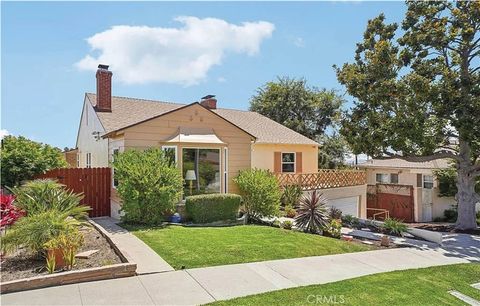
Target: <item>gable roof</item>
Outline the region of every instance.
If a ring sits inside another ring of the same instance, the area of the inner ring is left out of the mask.
[[[390,159],[373,159],[369,160],[364,163],[356,165],[359,167],[366,168],[399,168],[422,169],[440,169],[449,168],[451,161],[448,159],[442,159],[434,160],[426,162],[411,162],[396,158]]]
[[[112,96],[112,112],[96,112],[101,122],[105,129],[106,134],[126,128],[171,112],[198,103],[186,104],[122,97]],[[256,143],[281,144],[301,144],[318,146],[318,143],[256,112],[220,108],[209,110],[249,134],[256,138]],[[96,94],[90,93],[86,93],[86,97],[92,105],[96,105]]]

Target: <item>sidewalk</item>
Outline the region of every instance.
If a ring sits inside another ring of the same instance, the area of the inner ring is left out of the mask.
[[[404,248],[322,256],[279,260],[174,271],[150,274],[127,278],[84,283],[33,290],[2,295],[2,305],[193,305],[293,287],[333,282],[371,274],[399,270],[469,262],[467,259],[444,255],[441,251]]]

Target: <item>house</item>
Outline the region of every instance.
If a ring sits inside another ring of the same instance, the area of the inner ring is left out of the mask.
[[[357,166],[367,171],[367,215],[372,218],[374,214],[380,218],[385,217],[381,210],[388,210],[390,216],[398,219],[402,219],[407,222],[428,222],[438,217],[443,217],[444,210],[452,208],[456,203],[454,197],[439,197],[438,181],[435,178],[434,170],[444,169],[449,167],[450,161],[446,159],[435,160],[426,162],[410,162],[400,159],[371,159]]]
[[[175,159],[186,180],[192,181],[193,193],[236,192],[237,188],[232,180],[240,170],[252,168],[268,169],[276,173],[314,173],[318,171],[318,143],[274,121],[255,112],[216,107],[219,102],[212,95],[204,96],[200,102],[185,104],[112,96],[112,73],[106,65],[99,65],[96,73],[97,87],[96,94],[86,92],[76,143],[79,167],[108,167],[116,153],[129,149],[162,148]],[[117,212],[120,205],[113,186],[112,207],[112,216]]]
[[[63,152],[64,157],[67,163],[69,168],[74,168],[78,167],[78,150],[76,149],[68,149]]]

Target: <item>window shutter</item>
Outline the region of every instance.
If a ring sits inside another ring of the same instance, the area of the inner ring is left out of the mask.
[[[296,152],[295,160],[296,168],[296,173],[302,173],[302,152]]]
[[[274,171],[275,173],[279,173],[283,172],[280,170],[282,169],[281,152],[274,152]]]
[[[417,187],[423,187],[422,174],[417,174]]]

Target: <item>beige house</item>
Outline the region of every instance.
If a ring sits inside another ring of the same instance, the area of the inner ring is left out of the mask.
[[[367,170],[367,177],[368,191],[370,196],[367,202],[367,210],[371,210],[371,214],[376,213],[375,209],[381,208],[389,210],[390,216],[414,222],[426,222],[431,221],[437,217],[443,217],[443,211],[450,208],[457,203],[453,197],[439,197],[438,182],[435,178],[434,169],[444,169],[449,167],[449,160],[444,159],[425,162],[410,162],[399,159],[373,159],[357,166]],[[377,202],[370,200],[375,193]]]
[[[206,96],[199,102],[184,104],[111,96],[111,73],[106,65],[99,65],[96,75],[97,79],[97,94],[86,93],[77,138],[78,167],[108,167],[115,153],[131,149],[141,149],[153,147],[162,148],[174,157],[185,178],[191,179],[194,193],[229,192],[237,192],[233,179],[241,169],[257,168],[268,169],[277,173],[314,173],[318,171],[317,157],[319,144],[274,121],[255,112],[221,108],[217,108],[217,100],[212,96]],[[113,195],[112,200],[112,215],[119,210],[119,200]]]

